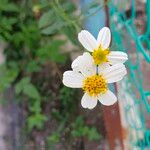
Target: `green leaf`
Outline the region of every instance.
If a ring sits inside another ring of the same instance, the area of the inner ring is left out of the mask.
[[[34,85],[30,83],[31,84],[28,84],[24,85],[23,92],[25,94],[29,97],[35,99],[40,99],[40,96],[38,91]]]
[[[10,87],[12,82],[15,80],[18,74],[19,73],[17,68],[7,68],[7,67],[3,65],[1,66],[0,67],[0,91],[2,91]]]
[[[39,28],[42,28],[47,26],[51,24],[53,20],[54,16],[54,14],[53,10],[51,10],[45,13],[41,16],[38,24]]]
[[[40,71],[41,67],[39,66],[38,62],[37,62],[34,60],[33,60],[29,62],[26,67],[26,71],[30,73]]]
[[[76,128],[81,127],[79,126],[84,126],[84,121],[82,116],[78,116],[75,121],[74,126]]]
[[[92,141],[95,140],[99,140],[101,137],[96,128],[94,127],[93,127],[89,129],[87,133],[88,139]]]
[[[78,44],[77,37],[76,39],[77,35],[75,34],[76,32],[76,30],[74,26],[67,26],[62,28],[62,32],[66,35],[71,42],[76,45]]]
[[[41,101],[39,100],[35,100],[37,101],[33,101],[32,105],[30,102],[29,108],[32,113],[40,113],[41,111]]]
[[[21,78],[23,79],[17,83],[15,87],[15,90],[16,94],[20,94],[22,92],[30,98],[36,99],[40,99],[40,96],[38,91],[36,87],[30,82],[30,78],[28,77],[23,77],[25,78]]]
[[[64,22],[56,21],[58,22],[54,22],[54,23],[49,25],[49,26],[42,29],[41,32],[42,33],[46,35],[50,35],[53,34],[59,30],[64,26],[67,24]]]
[[[72,125],[73,129],[71,133],[73,137],[81,137],[85,136],[86,137],[90,140],[99,140],[101,137],[96,128],[94,127],[89,127],[85,125],[83,118],[79,116],[80,117],[77,117],[75,121]]]
[[[19,8],[16,4],[12,3],[9,3],[8,3],[6,8],[5,6],[5,9],[6,11],[19,12]]]
[[[54,133],[53,133],[47,138],[48,142],[57,143],[60,141],[60,134],[56,132]]]
[[[66,56],[64,55],[60,52],[61,48],[61,47],[65,42],[66,41],[58,40],[54,40],[53,42],[52,40],[50,44],[46,45],[37,51],[37,56],[41,58],[41,60],[45,61],[50,59],[51,60],[58,63],[64,63],[66,60]]]
[[[29,77],[25,77],[23,78],[16,84],[15,89],[16,94],[18,94],[23,91],[25,85],[29,84],[30,82],[30,78]]]
[[[76,8],[75,4],[69,1],[68,1],[62,5],[62,7],[65,11],[66,12],[68,13],[66,14],[70,14],[75,12]]]
[[[42,129],[44,127],[44,123],[47,121],[47,117],[45,115],[41,114],[36,114],[29,116],[27,119],[27,123],[29,131],[30,131],[35,127],[39,128],[37,129]]]
[[[55,11],[51,10],[43,14],[39,21],[39,24],[38,25],[41,30],[41,33],[46,35],[50,35],[53,34],[58,31],[64,26],[66,25],[66,22],[61,20],[58,18],[57,17],[54,12]]]
[[[58,110],[54,109],[53,109],[51,113],[52,117],[53,117],[59,121],[65,120],[64,119],[64,118],[60,112]]]
[[[19,12],[19,7],[14,3],[12,3],[4,1],[2,2],[0,2],[0,10],[6,11],[9,12]]]

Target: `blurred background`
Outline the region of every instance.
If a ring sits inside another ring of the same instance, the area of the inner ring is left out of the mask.
[[[0,150],[150,150],[150,70],[149,64],[150,60],[150,0],[66,0],[0,0]],[[62,83],[62,75],[64,71],[71,69],[71,62],[79,55],[85,51],[78,41],[77,36],[82,29],[87,29],[96,37],[100,29],[105,26],[109,26],[111,30],[112,34],[111,50],[117,50],[126,52],[130,58],[126,64],[129,73],[120,83],[109,85],[111,89],[118,97],[118,102],[112,106],[107,107],[100,104],[93,110],[87,110],[82,108],[80,102],[82,94],[82,90],[66,88]]]

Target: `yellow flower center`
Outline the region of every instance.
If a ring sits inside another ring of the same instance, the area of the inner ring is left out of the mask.
[[[88,77],[84,80],[82,89],[86,92],[91,96],[97,96],[97,95],[105,93],[107,90],[108,89],[106,81],[103,77],[102,75],[95,75]]]
[[[107,56],[108,56],[110,52],[109,49],[102,49],[102,48],[100,45],[99,47],[96,51],[95,49],[92,54],[95,64],[98,65],[103,63],[108,62],[108,60]]]

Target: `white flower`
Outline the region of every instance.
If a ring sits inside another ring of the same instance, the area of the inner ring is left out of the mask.
[[[92,56],[88,53],[85,53],[81,56],[80,56],[72,63],[73,71],[72,70],[64,72],[63,77],[63,84],[67,86],[67,87],[76,88],[82,88],[85,93],[84,94],[82,98],[81,103],[82,107],[85,108],[91,109],[95,107],[96,106],[98,101],[99,101],[104,105],[108,105],[106,106],[113,105],[117,100],[117,99],[115,95],[108,89],[108,83],[113,83],[119,81],[125,76],[127,72],[125,66],[122,64],[116,64],[112,66],[107,66],[106,68],[105,63],[100,69],[100,67],[96,67],[94,63],[93,62]]]
[[[90,52],[92,52],[92,57],[93,55],[94,62],[96,65],[100,65],[107,62],[112,65],[115,64],[120,63],[124,63],[128,58],[127,54],[123,52],[119,51],[109,51],[109,47],[111,39],[111,35],[110,31],[108,27],[103,27],[99,32],[97,39],[97,41],[87,30],[83,30],[78,34],[78,38],[80,42],[83,46],[86,49]]]

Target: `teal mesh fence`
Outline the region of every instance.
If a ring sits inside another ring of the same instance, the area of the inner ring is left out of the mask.
[[[150,0],[147,0],[143,8],[145,8],[145,25],[143,33],[140,35],[135,22],[138,18],[137,13],[138,13],[137,8],[137,0],[115,0],[109,3],[110,17],[110,26],[112,31],[113,37],[113,42],[116,45],[112,49],[122,50],[129,54],[129,59],[127,63],[128,72],[128,76],[121,84],[121,88],[119,89],[124,97],[122,101],[124,108],[123,106],[126,121],[129,127],[128,131],[130,147],[134,150],[140,149],[141,150],[150,149],[150,94],[150,90],[144,87],[148,83],[148,79],[146,83],[144,81],[144,77],[143,73],[146,72],[146,68],[150,62]],[[146,65],[145,69],[143,64],[147,64]],[[148,76],[148,73],[145,74]]]

